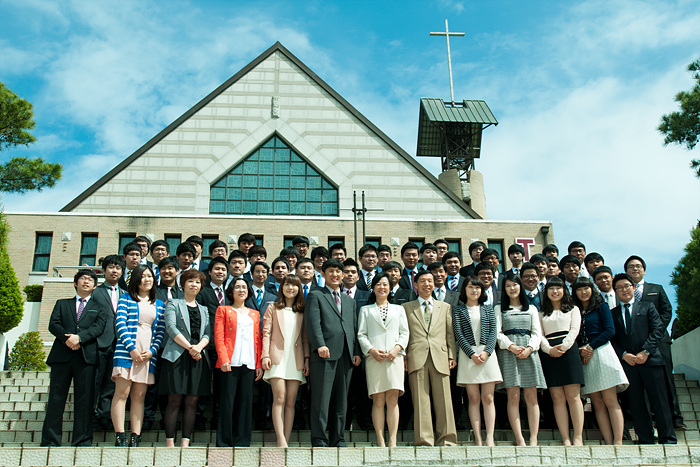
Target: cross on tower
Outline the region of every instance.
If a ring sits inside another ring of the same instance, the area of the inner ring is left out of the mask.
[[[446,38],[447,48],[448,64],[450,84],[451,101],[453,105],[455,104],[454,97],[452,72],[451,61],[450,44],[449,40],[450,36],[459,36],[457,37],[465,36],[465,33],[449,32],[448,24],[448,20],[445,18],[445,32],[430,32],[430,36],[445,36]]]

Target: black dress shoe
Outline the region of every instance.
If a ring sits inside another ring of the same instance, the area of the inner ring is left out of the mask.
[[[129,447],[138,447],[140,446],[141,436],[133,433],[131,433],[131,436],[129,442]]]
[[[674,422],[674,429],[681,430],[686,430],[688,429],[686,424],[682,421],[678,421]]]

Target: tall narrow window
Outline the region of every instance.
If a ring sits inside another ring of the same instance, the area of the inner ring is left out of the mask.
[[[409,238],[409,240],[408,241],[413,243],[417,246],[419,250],[423,246],[425,242],[425,238]]]
[[[164,239],[168,244],[171,255],[175,255],[177,248],[181,242],[181,234],[165,234]]]
[[[496,250],[498,253],[500,262],[498,268],[499,273],[503,273],[504,255],[503,257],[504,248],[504,244],[503,240],[488,239],[487,244],[488,248]]]
[[[293,216],[338,216],[338,192],[336,187],[276,135],[266,142],[211,186],[210,195],[210,214],[247,214]]]
[[[381,237],[366,237],[366,244],[368,244],[372,245],[376,248],[378,248],[381,244]]]
[[[216,240],[220,237],[217,235],[210,235],[202,234],[203,243],[203,247],[201,255],[201,260],[208,261],[212,258],[209,256],[209,246]]]
[[[451,251],[456,252],[460,255],[460,259],[462,254],[461,247],[461,240],[459,239],[445,239],[448,244],[448,251]]]
[[[79,261],[79,265],[84,266],[95,266],[96,262],[97,250],[98,234],[94,233],[83,233],[81,240],[81,249]]]
[[[36,232],[36,239],[32,270],[39,272],[47,272],[49,268],[50,257],[53,233],[40,233]]]
[[[133,242],[136,236],[136,233],[120,233],[119,236],[119,246],[118,253],[119,255],[123,254],[123,248],[129,243]]]

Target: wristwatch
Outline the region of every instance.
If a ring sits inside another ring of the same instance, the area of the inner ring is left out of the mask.
[[[651,355],[650,354],[650,352],[644,349],[641,351],[647,356]]]

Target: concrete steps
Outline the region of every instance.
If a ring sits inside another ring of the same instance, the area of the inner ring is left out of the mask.
[[[290,449],[275,448],[275,437],[273,431],[254,431],[251,448],[216,448],[214,431],[196,431],[191,448],[165,448],[164,432],[158,429],[143,432],[141,448],[115,448],[113,432],[95,431],[94,446],[87,448],[39,448],[45,407],[48,397],[49,372],[0,372],[0,465],[53,466],[103,466],[124,465],[135,466],[206,465],[247,466],[278,465],[301,466],[437,466],[460,465],[509,466],[550,465],[680,466],[700,464],[700,388],[696,381],[687,381],[680,375],[675,376],[681,407],[688,430],[677,432],[679,444],[675,446],[637,446],[630,441],[618,447],[601,445],[599,430],[584,430],[584,447],[562,447],[558,430],[539,430],[539,447],[514,447],[511,429],[496,430],[496,448],[474,446],[472,431],[468,430],[458,431],[459,447],[426,448],[413,446],[413,431],[399,432],[399,446],[395,448],[378,448],[374,431],[346,431],[347,448],[310,448],[310,431],[293,431]],[[64,415],[63,445],[70,445],[73,404],[71,393]]]

